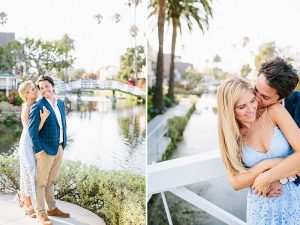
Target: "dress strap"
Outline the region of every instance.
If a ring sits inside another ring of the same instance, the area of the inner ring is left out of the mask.
[[[266,114],[271,123],[273,127],[276,127],[273,122],[268,113],[268,109],[266,107]]]

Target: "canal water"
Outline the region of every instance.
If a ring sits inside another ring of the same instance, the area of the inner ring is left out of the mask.
[[[216,94],[212,93],[204,93],[197,101],[195,113],[192,115],[184,132],[183,139],[178,145],[177,149],[172,156],[172,159],[205,152],[218,150],[217,115],[216,98]],[[232,190],[225,176],[223,177],[208,181],[187,186],[187,188],[243,220],[246,221],[246,189],[237,192]],[[173,194],[167,193],[167,198],[173,222],[173,224],[191,224],[220,225],[225,224],[212,216],[186,202]],[[165,214],[160,196],[155,197],[150,204],[149,214],[148,218],[150,222],[149,224],[168,224],[167,219]],[[156,214],[156,218],[153,219],[154,214]]]
[[[139,105],[134,101],[126,99],[119,99],[115,102],[104,96],[82,96],[79,102],[75,96],[71,96],[71,110],[67,115],[67,126],[68,144],[65,152],[64,159],[77,160],[89,164],[96,165],[106,170],[124,170],[139,174],[145,175],[146,147],[145,141],[146,129],[146,110],[144,104]],[[1,139],[1,153],[12,154],[17,154],[19,135],[22,129],[20,126],[8,127],[0,126]],[[8,132],[12,132],[13,135],[2,136]]]

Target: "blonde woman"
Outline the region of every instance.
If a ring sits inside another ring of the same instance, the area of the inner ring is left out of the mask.
[[[228,173],[229,184],[236,190],[252,186],[255,181],[256,177],[263,175],[267,177],[269,182],[272,183],[272,188],[268,189],[273,197],[268,197],[257,194],[252,188],[248,188],[247,203],[247,224],[260,224],[269,225],[295,224],[300,219],[300,188],[291,181],[283,185],[278,182],[281,178],[287,178],[295,175],[300,167],[300,131],[290,115],[280,103],[274,104],[258,114],[257,109],[258,104],[256,100],[254,91],[251,85],[246,81],[237,77],[230,77],[219,87],[217,95],[218,111],[218,122],[219,142],[221,155]]]
[[[20,190],[18,194],[19,202],[20,206],[25,208],[26,214],[32,217],[36,217],[32,202],[35,198],[35,184],[36,164],[34,156],[34,152],[32,143],[28,131],[28,123],[30,107],[36,102],[37,96],[37,91],[34,85],[31,81],[24,81],[19,87],[18,91],[20,96],[24,102],[22,106],[21,118],[23,129],[19,144],[20,171]],[[39,129],[42,128],[46,120],[49,115],[49,111],[45,108],[43,108],[43,112],[40,111],[41,122],[40,123]]]

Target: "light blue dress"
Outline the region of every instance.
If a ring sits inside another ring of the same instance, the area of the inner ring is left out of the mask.
[[[300,186],[295,185],[294,182],[289,182],[283,186],[283,195],[279,197],[275,197],[269,198],[264,197],[254,194],[251,188],[248,188],[247,203],[247,224],[256,225],[300,225]],[[285,158],[294,152],[293,151],[282,132],[281,132],[279,128],[275,127],[274,128],[273,134],[271,139],[269,151],[267,153],[263,153],[249,146],[245,145],[242,151],[242,159],[244,163],[247,167],[252,167],[258,163],[266,159],[279,158]]]

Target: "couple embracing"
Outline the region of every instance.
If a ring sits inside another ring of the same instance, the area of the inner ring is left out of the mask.
[[[292,65],[278,57],[266,61],[261,66],[254,86],[247,81],[238,77],[230,77],[219,87],[217,96],[218,108],[218,121],[219,143],[222,157],[227,171],[229,182],[235,191],[248,187],[247,204],[247,224],[260,225],[300,225],[300,188],[298,175],[300,171],[300,92],[294,90],[299,81],[299,77]]]
[[[36,103],[37,91],[34,85],[31,81],[26,81],[21,84],[18,91],[24,103],[22,107],[21,118],[23,127],[23,131],[21,136],[19,145],[20,165],[20,190],[18,194],[19,202],[20,206],[25,208],[26,214],[32,217],[36,217],[39,222],[44,225],[53,225],[48,216],[54,216],[66,218],[71,215],[57,208],[54,193],[54,183],[58,177],[60,168],[62,163],[63,153],[67,141],[66,130],[66,117],[65,113],[64,102],[58,99],[54,95],[54,82],[52,78],[48,76],[40,76],[36,82],[36,85],[43,97]],[[47,212],[45,206],[45,201],[47,204]],[[35,210],[32,204],[36,205]]]

